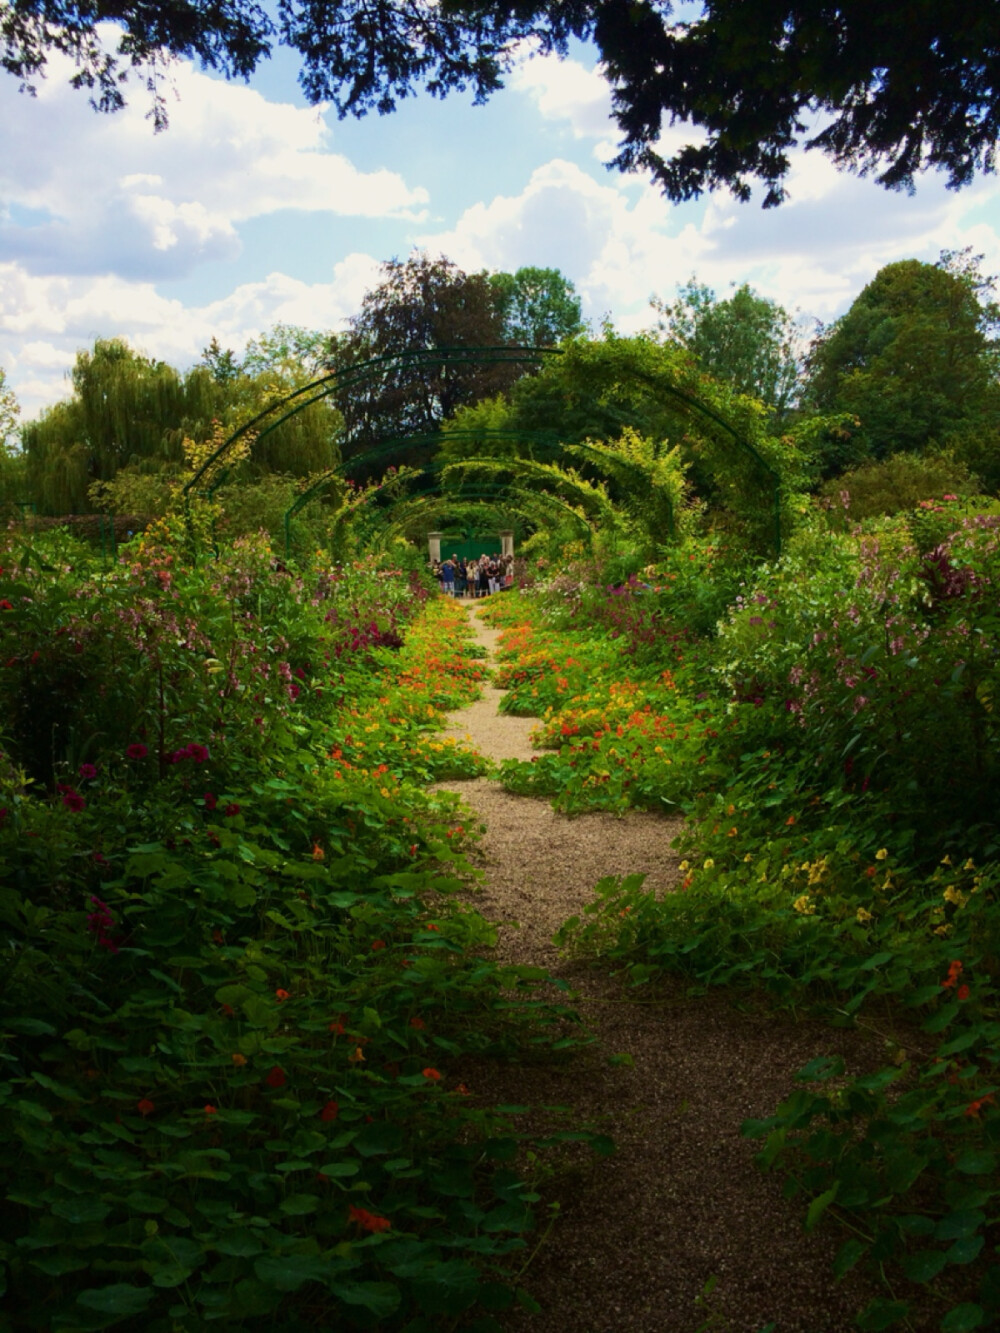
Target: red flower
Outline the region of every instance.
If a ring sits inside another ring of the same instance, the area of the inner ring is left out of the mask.
[[[410,1019],[409,1022],[410,1026],[416,1029],[425,1029],[426,1025],[425,1021],[421,1017],[415,1016]]]
[[[78,793],[71,789],[64,794],[62,799],[63,805],[75,812],[79,812],[85,809],[85,801]]]
[[[229,803],[225,808],[224,813],[225,817],[234,817],[240,814],[240,806],[236,803]]]
[[[373,952],[386,948],[385,941],[378,939],[372,942],[371,948]]]
[[[422,1070],[422,1073],[425,1078],[433,1082],[439,1081],[442,1078],[440,1072],[430,1066]]]
[[[141,1115],[145,1117],[152,1113],[155,1109],[155,1104],[147,1098],[144,1098],[137,1103],[136,1108]]]
[[[149,752],[145,744],[139,743],[132,743],[126,749],[126,756],[131,759],[138,760],[145,758]]]
[[[6,599],[2,599],[4,600],[0,600],[0,610],[13,610],[12,604]]]
[[[279,1003],[281,1003],[290,998],[290,994],[287,990],[280,988],[275,990],[275,995]]]
[[[344,1035],[346,1030],[342,1020],[329,1023],[328,1030],[338,1036],[340,1035]]]
[[[217,797],[211,792],[206,792],[204,795],[204,805],[207,810],[214,811],[217,806]]]
[[[387,1231],[392,1227],[389,1219],[375,1215],[364,1209],[351,1205],[349,1209],[349,1219],[365,1230],[375,1233]]]
[[[204,1112],[206,1116],[211,1116],[217,1114],[217,1109],[214,1105],[206,1104],[204,1108]]]
[[[287,1081],[286,1075],[282,1068],[274,1065],[264,1080],[267,1085],[275,1089],[283,1087]]]
[[[339,1112],[339,1103],[335,1100],[329,1100],[323,1107],[320,1112],[320,1119],[327,1122],[335,1120],[338,1116]]]
[[[957,999],[960,1001],[964,1001],[968,999],[970,994],[970,989],[968,985],[963,984],[958,989],[956,993]]]
[[[963,971],[963,963],[959,960],[954,960],[950,963],[947,978],[941,984],[941,988],[948,989],[955,987],[959,977]]]

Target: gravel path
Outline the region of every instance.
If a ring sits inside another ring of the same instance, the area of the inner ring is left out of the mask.
[[[473,1068],[464,1075],[476,1091],[496,1101],[572,1107],[572,1123],[588,1122],[614,1138],[618,1152],[606,1160],[568,1151],[543,1193],[559,1206],[559,1221],[539,1248],[522,1280],[543,1307],[542,1315],[507,1314],[509,1333],[755,1333],[772,1325],[774,1333],[847,1333],[872,1294],[856,1274],[835,1285],[829,1265],[844,1237],[832,1227],[808,1237],[802,1232],[803,1205],[782,1198],[781,1177],[761,1174],[751,1162],[757,1146],[739,1136],[743,1118],[768,1115],[790,1088],[795,1071],[816,1054],[838,1051],[851,1069],[868,1068],[877,1054],[863,1035],[736,1009],[722,997],[690,998],[678,982],[631,1000],[608,972],[562,961],[550,940],[555,928],[593,899],[593,886],[602,875],[647,872],[647,885],[666,892],[677,881],[676,821],[651,814],[561,816],[543,801],[510,795],[490,780],[451,782],[487,829],[479,852],[487,883],[475,905],[500,926],[498,954],[504,961],[545,965],[574,989],[576,1007],[597,1040],[565,1063]],[[449,734],[466,737],[491,758],[530,757],[532,720],[498,715],[499,691],[489,688],[481,700],[455,714]],[[492,654],[498,634],[482,625],[468,606],[477,638]],[[714,1277],[714,1291],[699,1303],[704,1287]]]

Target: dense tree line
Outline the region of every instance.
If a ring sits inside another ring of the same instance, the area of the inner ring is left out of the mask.
[[[450,429],[445,458],[498,450],[496,430],[557,438],[565,444],[617,439],[626,429],[666,442],[684,441],[697,493],[710,502],[719,492],[718,458],[709,459],[669,382],[701,397],[739,431],[785,443],[796,468],[812,486],[904,456],[927,461],[928,482],[952,469],[955,491],[1000,489],[1000,314],[992,284],[970,252],[945,253],[936,265],[908,259],[882,268],[840,319],[816,330],[809,344],[800,321],[744,284],[723,299],[693,277],[672,300],[653,299],[659,322],[640,338],[587,340],[574,287],[558,270],[526,268],[514,274],[467,274],[448,260],[420,254],[389,262],[343,334],[278,325],[237,353],[213,340],[198,365],[183,374],[111,338],[78,355],[70,397],[22,428],[23,454],[8,451],[2,467],[3,501],[31,500],[42,513],[86,512],[100,498],[93,485],[118,477],[176,476],[183,465],[184,441],[231,431],[286,393],[321,378],[329,394],[251,443],[244,478],[302,477],[356,456],[358,482],[380,475],[388,464],[427,463],[437,447],[425,438]],[[502,348],[562,347],[565,353],[546,367],[506,357]],[[0,394],[8,442],[14,429],[16,405],[9,391]],[[470,348],[502,349],[498,354],[456,360],[448,354]],[[910,489],[919,486],[920,466],[895,470]],[[493,444],[469,444],[470,433],[493,432]],[[879,494],[882,483],[865,470],[865,484]]]

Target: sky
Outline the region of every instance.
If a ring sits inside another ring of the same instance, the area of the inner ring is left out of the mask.
[[[0,364],[27,420],[71,391],[67,378],[77,353],[99,338],[124,337],[141,352],[186,370],[213,338],[236,351],[278,322],[341,329],[379,277],[379,263],[419,250],[445,255],[467,271],[556,266],[574,283],[595,332],[608,317],[624,333],[653,326],[652,296],[668,299],[693,275],[721,296],[745,281],[798,316],[805,330],[839,315],[883,264],[912,257],[934,262],[942,250],[972,246],[988,272],[1000,272],[1000,179],[990,176],[959,192],[948,191],[939,175],[927,175],[911,196],[838,171],[819,153],[795,152],[787,204],[769,211],[721,193],[682,205],[669,204],[645,178],[606,169],[618,142],[607,89],[590,50],[579,46],[568,59],[525,57],[491,101],[477,108],[468,95],[410,97],[391,116],[340,121],[332,110],[307,106],[297,86],[295,55],[286,51],[260,68],[250,85],[224,82],[183,61],[174,66],[168,129],[155,135],[140,82],[124,112],[96,115],[56,59],[34,99],[19,93],[16,79],[0,74],[0,122],[6,127],[0,162]],[[674,127],[664,145],[685,139]]]

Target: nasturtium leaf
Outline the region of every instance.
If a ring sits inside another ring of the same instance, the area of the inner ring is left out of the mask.
[[[854,1267],[866,1251],[867,1246],[857,1239],[851,1238],[840,1247],[833,1264],[833,1270],[835,1278],[839,1279]]]
[[[111,1208],[98,1197],[83,1195],[77,1195],[56,1200],[51,1207],[52,1213],[76,1225],[91,1222],[102,1222],[108,1215]]]
[[[331,1286],[332,1293],[347,1304],[365,1308],[377,1319],[386,1319],[395,1312],[400,1303],[400,1294],[395,1284],[384,1282],[339,1282]]]
[[[970,1302],[966,1302],[951,1309],[944,1317],[940,1325],[941,1333],[969,1333],[984,1326],[986,1318],[985,1312],[980,1305]]]
[[[286,1254],[282,1255],[271,1255],[257,1259],[254,1265],[254,1272],[259,1281],[280,1291],[295,1291],[307,1281],[326,1281],[332,1270],[331,1260],[323,1255]]]
[[[299,1193],[290,1195],[281,1201],[278,1209],[290,1216],[300,1216],[309,1214],[317,1210],[320,1201],[318,1196]]]
[[[145,1310],[156,1294],[152,1287],[137,1287],[127,1284],[114,1284],[108,1286],[86,1290],[77,1295],[77,1302],[87,1308],[101,1313],[125,1316],[138,1314]]]
[[[996,1170],[997,1160],[995,1154],[989,1151],[980,1149],[970,1149],[960,1153],[955,1162],[955,1168],[964,1174],[982,1174],[991,1173]]]
[[[947,1259],[944,1250],[922,1250],[906,1256],[902,1263],[903,1270],[910,1281],[925,1283],[934,1279],[946,1265]]]

